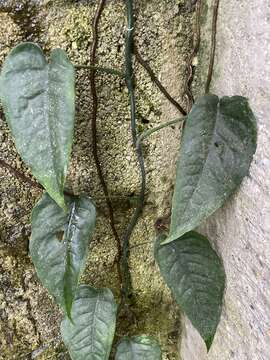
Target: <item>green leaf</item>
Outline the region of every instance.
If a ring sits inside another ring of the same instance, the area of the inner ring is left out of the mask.
[[[177,165],[176,184],[173,199],[171,224],[169,236],[163,243],[168,243],[178,238],[187,232],[195,228],[210,215],[223,205],[226,200],[238,187],[248,172],[256,147],[256,121],[246,99],[238,96],[218,98],[214,95],[206,95],[198,99],[187,118],[182,140],[179,160]]]
[[[70,355],[73,360],[108,360],[114,336],[115,328],[117,307],[112,292],[108,289],[95,289],[85,285],[81,285],[78,289],[72,309],[72,322],[67,318],[62,321],[61,328],[61,332],[63,340],[69,351]]]
[[[33,209],[32,216],[32,233],[30,241],[30,253],[36,269],[38,277],[49,292],[55,299],[58,304],[62,307],[66,314],[70,315],[71,308],[77,287],[80,274],[84,268],[88,251],[91,234],[93,233],[95,226],[96,213],[95,208],[91,200],[85,196],[77,197],[65,197],[68,208],[68,212],[66,212],[55,203],[46,192]]]
[[[135,336],[130,338],[124,337],[118,345],[115,359],[118,360],[161,360],[161,350],[159,345],[157,341],[147,336]]]
[[[17,149],[25,163],[29,166],[34,176],[44,187],[50,195],[61,207],[65,208],[63,192],[72,144],[73,136],[75,103],[74,86],[74,69],[67,57],[65,52],[59,49],[52,50],[50,63],[47,62],[41,49],[33,43],[22,43],[15,47],[10,53],[4,63],[0,79],[0,96],[7,119],[8,124],[14,137]]]
[[[208,349],[210,348],[220,319],[225,283],[225,274],[223,266],[218,256],[211,246],[207,238],[195,232],[190,232],[175,241],[165,245],[160,245],[165,236],[161,234],[158,238],[155,245],[155,258],[159,266],[162,275],[166,283],[171,290],[182,311],[184,311],[204,340]]]

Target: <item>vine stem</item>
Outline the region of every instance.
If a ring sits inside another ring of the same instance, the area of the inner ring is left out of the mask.
[[[0,166],[1,168],[5,168],[15,177],[19,180],[23,182],[33,188],[35,188],[40,191],[46,191],[46,190],[42,185],[35,181],[34,181],[30,178],[19,171],[13,167],[9,164],[4,161],[5,160],[0,159]],[[76,195],[72,192],[68,190],[64,190],[64,194],[68,196],[74,196]]]
[[[131,121],[131,128],[133,145],[136,151],[141,175],[141,187],[137,206],[125,231],[123,237],[123,245],[122,264],[124,277],[123,292],[124,301],[126,302],[132,295],[132,285],[129,264],[129,244],[131,235],[143,210],[146,186],[146,175],[143,156],[142,148],[140,144],[137,146],[136,110],[135,92],[134,85],[133,53],[134,49],[134,7],[133,0],[125,0],[126,4],[127,22],[126,46],[125,53],[126,77],[126,82],[129,94]]]
[[[158,88],[171,104],[175,106],[175,107],[181,114],[185,116],[187,113],[183,108],[168,92],[158,79],[148,63],[144,60],[136,47],[134,47],[134,52],[136,59],[140,65],[144,68],[149,75],[152,81]]]
[[[36,188],[39,192],[45,190],[43,186],[37,182],[33,180],[16,169],[5,161],[1,159],[0,160],[0,168],[2,168],[6,169],[16,178],[27,185],[32,188]],[[110,195],[110,198],[119,199],[128,199],[128,196],[120,196],[116,195],[114,196]],[[70,191],[65,190],[63,194],[70,196],[75,196],[75,194]],[[105,197],[99,196],[101,197],[94,197],[93,200],[104,200],[104,198],[106,202],[106,197],[104,196]]]
[[[220,1],[218,0],[214,0],[213,11],[212,24],[212,28],[211,45],[210,58],[208,72],[207,78],[205,86],[205,94],[209,93],[213,74],[214,63],[215,59],[216,45],[216,43],[217,23],[219,6]]]
[[[96,72],[97,70],[95,66],[96,60],[96,52],[98,44],[98,29],[99,23],[105,4],[106,0],[100,0],[95,14],[92,27],[93,33],[93,41],[91,50],[90,61],[91,64],[90,69],[90,84],[92,99],[92,120],[91,125],[92,133],[92,137],[93,155],[97,170],[99,178],[105,197],[109,213],[109,219],[111,228],[116,242],[117,248],[117,271],[121,289],[122,289],[123,279],[121,270],[120,261],[122,256],[122,252],[121,241],[117,231],[115,225],[114,213],[112,203],[109,194],[108,190],[107,185],[104,178],[98,154],[97,141],[97,122],[98,102],[96,86]]]
[[[200,48],[201,38],[201,30],[200,26],[201,12],[202,0],[197,0],[196,4],[196,8],[195,31],[195,39],[193,40],[194,44],[192,52],[187,62],[187,75],[188,73],[187,79],[185,83],[185,88],[184,95],[186,96],[188,105],[188,112],[190,111],[194,103],[194,99],[191,88],[194,77],[195,67],[194,69],[193,63],[192,65],[194,59],[197,55]]]
[[[0,167],[7,169],[7,170],[19,180],[27,184],[31,187],[37,188],[39,190],[43,190],[43,189],[42,185],[41,185],[25,175],[16,169],[14,168],[9,164],[4,161],[5,160],[0,159]]]
[[[137,138],[136,147],[139,147],[142,142],[148,137],[152,134],[160,130],[178,123],[185,121],[185,117],[181,118],[178,118],[162,124],[154,128],[150,129],[149,129],[145,131]]]

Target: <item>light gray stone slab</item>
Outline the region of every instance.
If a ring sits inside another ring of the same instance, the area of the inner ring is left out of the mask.
[[[217,49],[215,72],[212,91],[220,95],[241,95],[249,98],[252,107],[258,121],[258,147],[250,171],[250,175],[246,178],[237,194],[203,226],[200,230],[209,237],[212,243],[223,259],[227,277],[227,286],[223,314],[212,348],[207,356],[201,340],[189,322],[184,319],[184,326],[181,351],[182,360],[270,360],[270,354],[270,1],[258,0],[249,1],[243,0],[221,0],[218,26]]]

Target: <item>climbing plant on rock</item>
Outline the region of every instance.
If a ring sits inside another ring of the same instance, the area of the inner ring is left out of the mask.
[[[115,332],[117,313],[117,304],[110,289],[97,289],[85,284],[79,284],[88,254],[89,245],[95,228],[96,212],[93,200],[84,194],[77,196],[64,189],[73,139],[75,97],[74,82],[74,68],[64,51],[59,49],[54,49],[48,62],[38,44],[22,43],[15,47],[7,57],[2,69],[0,79],[0,98],[19,153],[45,191],[31,213],[32,233],[30,241],[30,254],[40,280],[63,311],[64,317],[61,326],[62,337],[73,360],[109,360]],[[220,319],[225,285],[225,272],[221,260],[208,239],[194,230],[226,202],[229,197],[236,191],[247,174],[256,148],[256,121],[247,99],[237,96],[220,98],[212,93],[198,98],[187,116],[178,120],[185,121],[181,142],[172,205],[170,229],[159,227],[154,244],[154,256],[163,277],[180,307],[184,311],[203,338],[208,350],[211,346]],[[141,197],[135,212],[119,246],[120,276],[123,280],[121,308],[130,296],[130,275],[128,266],[129,238],[143,209],[145,185],[145,174],[141,141],[155,131],[162,129],[164,125],[138,136],[136,125],[136,114],[133,72],[133,32],[134,22],[132,1],[127,1],[128,28],[126,44],[126,80],[130,97],[133,144],[138,157],[142,176]],[[156,340],[144,335],[129,337],[124,337],[117,346],[115,360],[161,359],[161,349]],[[120,74],[112,68],[111,73]]]

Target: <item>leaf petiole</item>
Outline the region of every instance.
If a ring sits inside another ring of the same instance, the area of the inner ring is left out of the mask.
[[[143,132],[138,138],[136,143],[136,147],[139,147],[142,141],[143,141],[149,136],[155,132],[156,132],[162,129],[173,125],[177,123],[179,123],[185,121],[186,117],[181,117],[183,118],[178,118],[162,124],[154,128],[149,129]]]

